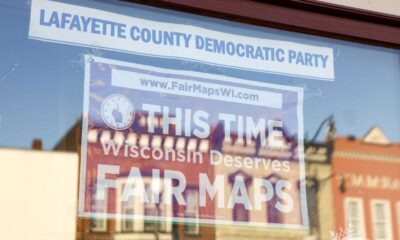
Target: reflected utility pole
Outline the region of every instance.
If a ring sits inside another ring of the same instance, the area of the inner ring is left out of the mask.
[[[317,234],[317,238],[320,239],[321,237],[321,226],[320,224],[321,220],[319,217],[319,203],[320,205],[319,193],[322,186],[334,176],[332,173],[328,176],[322,179],[318,179],[316,175],[310,173],[306,175],[307,196],[307,200],[309,208],[309,216],[310,222],[309,235]],[[336,135],[336,126],[334,120],[333,115],[331,115],[323,120],[320,124],[316,132],[313,137],[310,141],[305,144],[311,147],[326,147],[326,163],[331,165],[331,159],[333,151],[334,142]],[[322,129],[326,124],[326,130],[324,138],[322,143],[316,143],[317,139]],[[312,164],[312,162],[307,162],[307,164]]]

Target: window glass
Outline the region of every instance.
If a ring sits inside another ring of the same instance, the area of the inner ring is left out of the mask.
[[[374,234],[376,239],[392,239],[391,233],[392,231],[391,221],[391,217],[389,211],[390,207],[388,202],[386,201],[381,201],[373,200],[372,202],[372,206],[374,213],[373,221],[374,227]]]
[[[400,50],[280,30],[120,1],[68,0],[0,1],[0,51],[0,188],[4,190],[0,201],[1,225],[4,239],[248,239],[345,239],[349,237],[362,237],[368,239],[392,239],[400,235],[399,216],[392,225],[392,205],[400,215]]]
[[[347,215],[346,217],[347,227],[349,229],[351,229],[351,236],[349,237],[362,237],[365,235],[364,230],[365,232],[364,225],[364,219],[363,204],[362,199],[358,198],[349,198],[345,200],[346,208],[345,210]]]
[[[199,193],[197,189],[188,189],[186,192],[186,200],[187,204],[186,209],[186,213],[185,215],[189,217],[195,219],[193,220],[195,221],[186,223],[185,228],[186,233],[190,235],[197,235],[200,233],[199,216]]]
[[[134,213],[135,205],[133,200],[132,197],[129,201],[123,202],[122,201],[121,208],[121,213],[127,215],[133,215]],[[123,219],[121,225],[121,231],[124,232],[133,232],[134,230],[134,221],[131,219]],[[123,186],[122,189],[124,188]]]
[[[100,217],[98,218],[94,218],[90,219],[90,226],[92,231],[97,232],[103,232],[107,231],[107,223],[105,218],[104,217]],[[92,204],[93,210],[94,211],[102,213],[106,213],[107,211],[107,204],[106,200],[96,200],[95,203]]]

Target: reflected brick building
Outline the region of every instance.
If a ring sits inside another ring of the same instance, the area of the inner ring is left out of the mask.
[[[191,224],[166,222],[161,223],[137,220],[133,221],[78,218],[77,229],[77,239],[195,239],[200,236],[209,239],[240,239],[250,235],[255,239],[319,239],[323,240],[338,239],[344,236],[360,237],[370,239],[399,239],[400,209],[400,144],[391,143],[379,128],[374,127],[361,139],[350,137],[336,137],[322,143],[306,142],[305,147],[307,199],[310,228],[302,230],[216,225]],[[236,141],[234,136],[231,141],[226,141],[219,134],[216,126],[213,130],[213,138],[207,142],[197,139],[154,135],[154,136],[138,133],[123,134],[109,130],[88,132],[88,141],[92,142],[101,140],[132,141],[139,145],[156,145],[181,149],[196,149],[200,151],[207,151],[211,148],[219,150],[224,154],[239,156],[260,156],[291,161],[294,146],[289,136],[285,136],[286,151],[268,151],[259,147],[256,142],[246,144]],[[173,205],[169,210],[166,206],[146,205],[119,206],[117,211],[136,211],[139,207],[143,212],[173,216],[179,212],[195,217],[206,210],[200,208],[197,201],[199,193],[195,186],[199,183],[189,177],[188,185],[193,185],[185,194],[189,203],[185,210]],[[239,171],[221,164],[210,168],[201,170],[225,175],[227,179],[225,191],[229,192],[232,187],[232,180],[239,176],[243,178],[248,188],[252,189],[253,177],[262,177],[274,182],[285,178],[290,180],[290,175],[243,168]],[[265,203],[262,207],[262,211],[247,210],[239,205],[230,211],[223,211],[215,207],[215,202],[207,214],[222,214],[233,220],[244,222],[259,219],[269,222],[284,222],[289,220],[271,210],[271,204]],[[79,152],[80,131],[78,123],[55,148],[59,149]],[[301,213],[298,208],[293,213],[294,219]],[[145,126],[147,121],[145,118],[137,123]],[[294,178],[292,191],[298,191]],[[105,207],[92,202],[93,207],[100,208]],[[143,166],[143,170],[150,166]]]
[[[336,234],[357,237],[361,239],[379,239],[383,240],[396,239],[400,239],[400,144],[391,142],[378,127],[374,127],[361,139],[357,139],[353,137],[340,137],[335,140],[335,150],[333,155],[332,164],[334,176],[332,187],[333,197],[334,203]]]
[[[158,215],[165,218],[180,217],[189,217],[197,220],[202,214],[214,216],[214,205],[211,201],[206,207],[199,208],[198,198],[198,179],[189,174],[186,178],[187,187],[183,195],[188,205],[180,206],[173,200],[171,205],[165,204],[143,203],[134,198],[127,202],[121,203],[119,199],[133,162],[126,160],[121,166],[121,173],[116,180],[117,184],[116,189],[111,189],[107,192],[108,196],[105,201],[98,201],[94,200],[95,190],[91,198],[86,199],[85,204],[96,212],[111,212],[116,214],[153,216],[153,220],[137,219],[107,219],[100,215],[95,218],[78,218],[77,227],[77,239],[160,239],[197,239],[201,236],[207,239],[215,239],[215,230],[213,226],[201,225],[195,221],[184,223],[176,223],[172,221],[157,221]],[[188,151],[196,151],[204,153],[209,150],[209,140],[204,140],[188,137],[177,137],[172,134],[162,135],[160,127],[160,117],[150,118],[139,113],[136,117],[135,126],[135,132],[122,132],[109,129],[90,129],[87,135],[88,145],[92,144],[91,153],[95,155],[103,150],[97,148],[100,143],[106,143],[113,141],[118,143],[125,142],[140,147],[156,147],[164,149],[172,149]],[[79,120],[57,145],[55,150],[63,150],[80,152],[81,133]],[[145,159],[135,159],[135,166],[139,167],[141,172],[146,191],[151,195],[151,172],[153,168],[163,169],[165,161],[149,161]],[[212,177],[214,172],[208,162],[208,154],[204,154],[203,158],[204,164],[182,164],[178,162],[168,162],[168,167],[183,172],[204,172]],[[88,171],[87,178],[92,180],[88,187],[96,190],[96,172]],[[149,121],[153,121],[155,128],[155,134],[149,134],[144,131]],[[160,186],[164,190],[170,188],[175,183],[171,182],[171,186]],[[159,197],[162,201],[164,197],[163,192],[159,192]],[[99,158],[105,155],[99,154]]]
[[[266,179],[274,184],[283,179],[290,181],[292,187],[288,190],[294,196],[300,196],[299,189],[300,184],[298,175],[300,168],[298,161],[296,136],[291,136],[284,130],[284,149],[269,149],[261,147],[255,138],[251,143],[239,142],[234,136],[231,141],[226,141],[216,125],[212,129],[212,136],[210,140],[203,140],[194,138],[176,137],[172,135],[163,135],[156,129],[160,124],[161,118],[149,119],[145,115],[136,117],[136,129],[145,128],[148,121],[153,121],[156,128],[155,134],[150,135],[139,130],[128,133],[123,133],[118,131],[97,129],[88,131],[88,144],[112,141],[120,142],[126,141],[139,146],[149,146],[180,149],[195,149],[201,152],[207,152],[211,148],[232,156],[251,157],[255,156],[264,158],[290,162],[293,176],[283,171],[266,170],[262,166],[258,169],[248,169],[244,167],[240,169],[227,167],[223,164],[212,166],[208,163],[198,167],[205,169],[191,169],[197,171],[208,172],[208,175],[221,174],[225,176],[225,197],[229,195],[236,177],[243,178],[250,192],[254,190],[253,179],[258,178]],[[191,223],[172,223],[172,221],[163,222],[138,220],[108,220],[100,218],[92,219],[78,218],[77,239],[195,239],[201,236],[206,239],[240,239],[250,234],[258,239],[285,239],[289,238],[300,239],[309,234],[307,230],[282,229],[261,227],[248,227],[240,226]],[[215,202],[218,198],[208,204],[206,208],[199,207],[198,198],[198,184],[197,180],[188,176],[188,189],[184,192],[189,204],[183,209],[175,204],[171,206],[164,205],[140,204],[133,202],[129,204],[119,205],[114,202],[102,202],[90,201],[86,202],[94,209],[101,212],[106,208],[113,208],[116,213],[124,212],[128,214],[139,211],[148,215],[172,217],[179,213],[183,213],[196,218],[201,214],[216,215],[235,221],[245,222],[256,221],[275,224],[297,224],[301,216],[300,199],[294,199],[294,210],[289,214],[279,214],[273,206],[280,200],[275,198],[261,204],[261,211],[247,210],[240,204],[236,204],[230,212],[216,207]],[[80,140],[80,123],[77,123],[57,145],[56,149],[80,152],[79,146]],[[153,164],[149,165],[144,162],[141,168],[145,185],[147,181],[146,170],[157,166]],[[117,181],[118,188],[110,194],[120,195],[124,179],[122,178]],[[130,165],[128,161],[123,168],[127,176]],[[184,165],[187,167],[193,168],[193,165]],[[252,193],[249,198],[254,201]],[[312,153],[307,156],[312,156],[316,153]],[[189,169],[180,169],[185,172]]]

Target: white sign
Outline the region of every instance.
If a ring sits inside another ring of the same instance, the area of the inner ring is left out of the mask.
[[[333,52],[332,48],[314,46],[292,42],[266,39],[233,34],[189,25],[160,22],[113,13],[101,10],[45,0],[32,0],[29,38],[75,45],[97,47],[110,50],[162,57],[188,60],[227,67],[309,78],[334,81],[334,73]]]

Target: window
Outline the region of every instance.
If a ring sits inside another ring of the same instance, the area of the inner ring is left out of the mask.
[[[170,206],[172,205],[168,205],[164,204],[164,200],[165,194],[162,192],[161,192],[159,197],[160,199],[160,204],[158,204],[159,212],[159,216],[169,217],[168,216],[168,212],[169,208],[166,206]],[[168,228],[166,220],[163,220],[158,222],[159,226],[159,231],[164,232],[170,231],[168,229]]]
[[[392,231],[390,209],[390,205],[389,201],[385,200],[372,200],[371,203],[371,211],[372,223],[373,233],[374,239],[379,240],[391,240],[392,238]]]
[[[0,0],[1,59],[0,68],[0,160],[2,197],[0,203],[2,239],[53,240],[50,238],[75,239],[193,239],[223,240],[228,239],[330,239],[330,231],[339,232],[348,225],[356,239],[400,239],[399,173],[400,167],[400,39],[399,16],[374,16],[361,12],[320,7],[306,10],[310,1],[228,1],[188,1],[176,0],[154,1],[43,0],[15,1]],[[118,183],[126,179],[137,168],[143,183],[135,196],[123,203]],[[141,198],[158,178],[160,185],[152,194],[171,201],[149,203]],[[269,192],[265,186],[257,188],[251,183],[277,173],[280,178]],[[92,201],[97,182],[109,191],[106,201]],[[228,182],[227,177],[238,170],[246,185],[231,193],[236,181]],[[303,182],[315,177],[315,188],[307,189]],[[207,186],[205,207],[199,198],[203,186]],[[383,131],[374,130],[363,140],[364,132],[376,125]],[[391,199],[388,203],[371,204],[370,199]],[[290,181],[291,187],[281,188],[278,181]],[[167,179],[183,183],[165,187]],[[227,205],[232,196],[243,199]],[[211,183],[201,181],[201,176],[207,176]],[[343,175],[342,184],[337,184],[338,175]],[[276,203],[284,205],[287,210],[278,209]],[[307,154],[307,144],[315,148]]]
[[[160,216],[160,206],[161,205],[152,203],[148,202],[150,203],[144,203],[144,216],[151,216],[153,217]],[[156,220],[145,220],[144,223],[144,231],[147,232],[156,232],[160,231],[158,224]],[[147,196],[152,196],[150,195],[154,194],[151,188],[151,185],[149,184],[145,184],[145,188],[146,190]]]
[[[133,198],[130,198],[129,201],[125,202],[122,202],[121,211],[121,212],[123,215],[132,216],[134,213],[134,203]],[[122,232],[133,232],[134,230],[134,221],[131,219],[123,218],[121,222],[121,228]]]
[[[246,222],[250,221],[249,220],[249,211],[244,204],[240,203],[236,203],[233,207],[232,217],[233,221]],[[229,175],[230,176],[228,178],[233,190],[234,186],[234,182],[238,180],[235,178],[241,179],[247,187],[251,185],[251,183],[252,179],[250,175],[240,170],[237,171]],[[241,192],[240,192],[241,195],[245,193]]]
[[[199,218],[199,200],[198,202],[199,197],[199,193],[197,189],[188,189],[185,196],[186,198],[186,204],[185,217],[191,219],[191,221],[186,223],[185,226],[185,233],[189,235],[197,235],[200,233]]]
[[[97,216],[95,218],[91,218],[90,221],[90,225],[91,231],[96,232],[103,232],[107,231],[107,221],[105,217]],[[105,196],[106,196],[104,200],[96,200],[95,198],[95,194],[93,195],[92,206],[93,211],[99,212],[102,213],[106,213],[107,207],[107,192],[105,192]]]
[[[116,211],[123,216],[116,224],[116,231],[124,233],[130,233],[135,234],[138,232],[154,233],[159,232],[166,233],[171,231],[172,224],[164,219],[160,220],[159,216],[163,216],[168,218],[172,217],[172,204],[164,204],[165,199],[165,194],[162,192],[158,192],[159,196],[159,204],[148,202],[149,203],[142,203],[140,199],[136,196],[132,197],[126,202],[121,201],[120,195],[121,196],[127,180],[125,177],[117,180],[117,194],[119,197],[117,200]],[[150,178],[144,176],[144,187],[147,195],[150,201],[151,196],[156,194],[152,188]],[[137,219],[132,216],[144,216],[144,219]],[[164,181],[161,181],[160,189],[163,188]]]
[[[122,201],[121,198],[118,198],[116,208],[117,213],[122,215],[121,220],[117,222],[116,231],[126,233],[130,233],[135,231],[135,230],[139,231],[141,230],[139,226],[141,222],[133,220],[132,217],[134,213],[135,215],[135,211],[139,212],[138,209],[138,205],[136,200],[134,197],[130,197],[128,201]],[[117,180],[117,194],[118,196],[122,196],[123,188],[124,190],[126,183],[126,178],[122,178]]]
[[[351,236],[349,237],[361,237],[365,236],[364,212],[363,207],[363,200],[360,198],[345,198],[345,216],[346,230]]]

